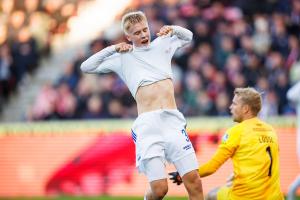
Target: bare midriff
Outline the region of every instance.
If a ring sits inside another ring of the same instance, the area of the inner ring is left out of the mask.
[[[171,79],[166,79],[154,83],[149,85],[139,87],[136,94],[136,98],[138,113],[139,115],[145,112],[147,112],[162,109],[177,109],[177,108],[174,95],[174,88],[173,83]]]

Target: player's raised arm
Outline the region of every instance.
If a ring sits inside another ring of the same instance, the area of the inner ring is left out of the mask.
[[[193,35],[193,33],[189,30],[185,28],[178,26],[173,25],[172,27],[173,29],[173,31],[172,35],[176,35],[179,39],[183,41],[182,45],[183,44],[184,45],[192,41]]]
[[[188,43],[192,41],[193,35],[193,33],[189,30],[185,28],[179,26],[173,25],[164,25],[157,34],[157,36],[162,36],[170,34],[170,36],[172,36],[176,35],[181,41],[181,45],[183,46]]]
[[[123,42],[116,45],[113,45],[105,48],[90,57],[85,61],[81,64],[81,70],[86,73],[105,73],[109,72],[114,71],[113,69],[121,65],[119,55],[115,55],[113,54],[120,53],[124,53],[130,51],[132,48],[132,46]]]

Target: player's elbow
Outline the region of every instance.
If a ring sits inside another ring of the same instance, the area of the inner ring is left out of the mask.
[[[286,94],[287,99],[291,101],[296,103],[300,102],[300,95],[299,97],[300,89],[300,80],[298,83],[288,90],[287,95]]]
[[[190,44],[193,38],[193,33],[191,31],[187,30],[187,31],[184,38],[182,38],[182,46],[185,46],[189,44],[189,42]]]
[[[287,95],[286,95],[288,100],[294,102],[296,101],[297,97],[297,96],[293,90],[292,92],[291,88],[287,93]]]
[[[189,29],[188,31],[189,33],[187,39],[188,37],[188,41],[191,42],[193,38],[193,31],[192,33]]]
[[[85,73],[86,73],[90,70],[88,70],[88,66],[85,60],[81,65],[80,68],[81,71]]]

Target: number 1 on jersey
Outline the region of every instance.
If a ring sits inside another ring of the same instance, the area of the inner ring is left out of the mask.
[[[272,170],[273,159],[272,158],[271,149],[269,145],[266,149],[266,150],[269,155],[270,159],[270,163],[268,175],[269,176],[273,175],[272,174],[271,170]]]

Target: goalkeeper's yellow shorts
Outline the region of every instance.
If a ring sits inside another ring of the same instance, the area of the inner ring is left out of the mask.
[[[222,186],[222,188],[221,186],[217,193],[217,200],[229,200],[229,195],[230,187],[226,186]]]

